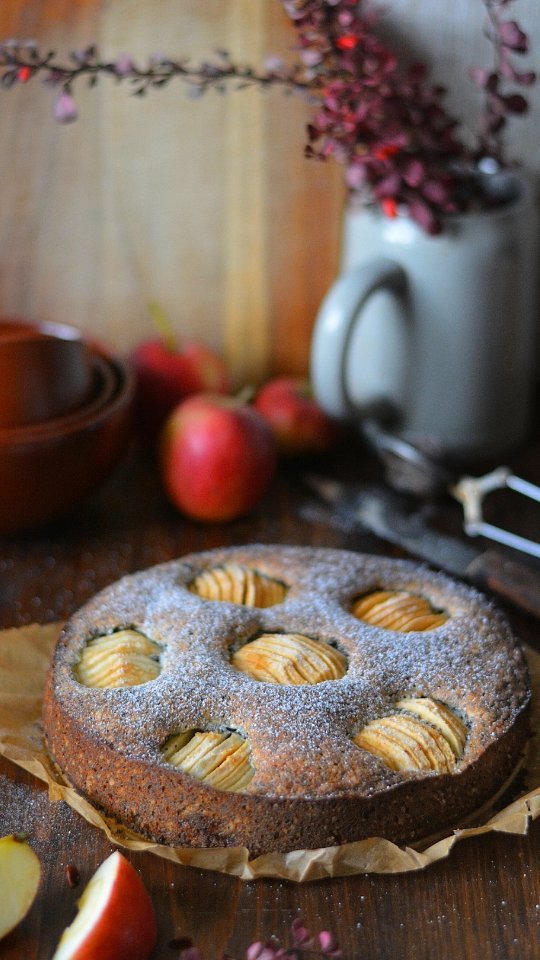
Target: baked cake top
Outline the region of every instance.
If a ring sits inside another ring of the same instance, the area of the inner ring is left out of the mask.
[[[152,763],[167,764],[166,744],[183,731],[232,731],[248,742],[252,777],[242,789],[247,793],[282,797],[368,796],[406,780],[427,776],[424,769],[396,769],[370,746],[371,723],[406,716],[397,723],[400,737],[410,722],[411,703],[432,701],[447,706],[467,732],[456,770],[464,769],[510,728],[530,696],[524,656],[503,615],[480,593],[414,562],[321,548],[252,545],[193,554],[125,577],[96,595],[67,622],[52,664],[54,695],[90,736],[114,745],[120,754]],[[132,657],[136,670],[150,664],[150,673],[132,674],[131,686],[96,686],[83,672],[85,653],[99,639],[127,630],[142,636],[147,645]],[[232,600],[207,598],[221,596],[232,581]],[[278,671],[280,679],[267,679],[266,669]]]

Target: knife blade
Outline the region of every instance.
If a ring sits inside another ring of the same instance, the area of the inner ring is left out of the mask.
[[[493,548],[485,550],[452,536],[431,529],[417,510],[411,510],[402,496],[389,489],[369,486],[361,488],[325,477],[310,475],[304,478],[306,485],[344,521],[370,531],[381,539],[398,546],[413,556],[439,569],[497,595],[536,617],[540,618],[540,571],[529,564],[518,561]]]

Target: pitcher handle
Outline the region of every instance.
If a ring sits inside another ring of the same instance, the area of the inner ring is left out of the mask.
[[[336,417],[345,417],[355,410],[355,406],[348,392],[346,372],[346,357],[353,332],[357,323],[361,322],[363,308],[370,296],[378,290],[384,290],[397,295],[404,294],[406,287],[406,273],[400,265],[391,259],[380,257],[352,269],[340,277],[332,286],[323,301],[316,317],[311,348],[311,379],[315,396],[329,414]]]

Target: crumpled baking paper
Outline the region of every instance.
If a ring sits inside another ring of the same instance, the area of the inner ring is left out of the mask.
[[[505,788],[469,820],[473,825],[460,828],[447,835],[425,842],[420,849],[401,848],[382,838],[372,838],[336,847],[267,854],[250,860],[247,848],[194,849],[169,847],[147,841],[102,814],[65,782],[50,760],[44,747],[40,725],[42,698],[47,669],[61,624],[34,625],[0,631],[0,754],[47,783],[51,802],[65,801],[91,824],[104,831],[112,843],[136,851],[144,850],[184,865],[227,873],[248,880],[263,877],[281,878],[298,882],[363,873],[395,873],[422,869],[447,856],[458,841],[493,831],[526,835],[530,821],[540,816],[540,744],[537,732],[540,728],[540,654],[527,649],[533,692],[532,736],[520,781],[525,777],[523,793],[502,809],[497,810],[497,800],[504,796]]]

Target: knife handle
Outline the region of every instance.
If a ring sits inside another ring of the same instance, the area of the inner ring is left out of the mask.
[[[478,586],[497,594],[523,610],[540,619],[540,571],[534,567],[511,559],[504,556],[496,550],[487,550],[472,561],[467,568],[467,576]]]

